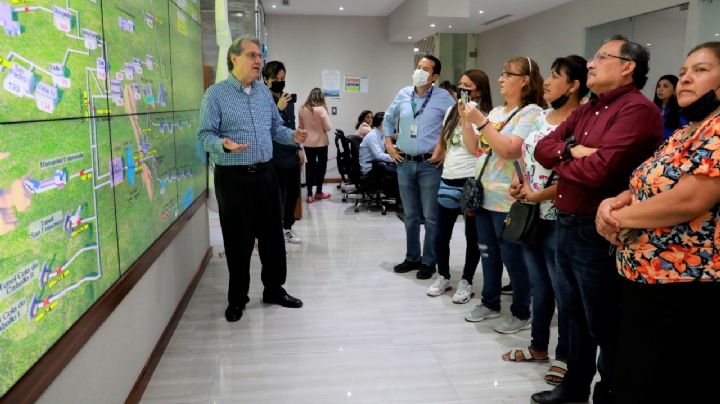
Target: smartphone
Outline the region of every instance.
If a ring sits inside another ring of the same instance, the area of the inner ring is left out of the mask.
[[[518,179],[521,184],[524,182],[524,175],[522,171],[522,169],[518,160],[515,160],[513,163]]]
[[[469,102],[469,93],[468,91],[464,91],[461,89],[460,91],[459,89],[460,95],[460,97],[463,103],[467,105]]]
[[[290,95],[290,101],[293,103],[297,103],[297,94],[293,93],[291,94]]]

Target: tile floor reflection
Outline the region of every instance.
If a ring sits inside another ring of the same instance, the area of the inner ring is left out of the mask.
[[[305,217],[293,226],[302,241],[300,245],[288,245],[288,272],[287,291],[305,302],[300,310],[263,304],[258,255],[252,257],[250,301],[242,319],[236,323],[227,323],[223,315],[226,304],[227,270],[224,258],[218,256],[223,247],[217,214],[210,213],[211,241],[216,252],[196,290],[143,396],[142,403],[467,403],[502,404],[528,403],[531,393],[551,388],[543,380],[547,364],[522,364],[503,362],[500,357],[505,350],[529,345],[530,330],[509,336],[496,333],[491,329],[501,318],[475,324],[464,322],[463,315],[479,302],[477,295],[468,304],[458,305],[451,302],[451,292],[436,298],[427,297],[425,292],[432,280],[417,280],[414,273],[394,274],[391,267],[402,261],[405,249],[404,226],[391,211],[387,216],[366,209],[354,214],[352,205],[340,203],[340,195],[334,195],[331,199],[303,206]],[[453,288],[460,277],[464,251],[462,226],[457,225],[454,233],[451,262]],[[478,269],[473,288],[479,294],[483,276]],[[508,315],[510,296],[503,296],[503,314]],[[553,348],[557,329],[553,328]]]

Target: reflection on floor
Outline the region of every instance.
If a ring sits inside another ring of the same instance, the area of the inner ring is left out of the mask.
[[[354,214],[352,204],[341,204],[339,196],[303,207],[305,218],[293,226],[303,243],[288,246],[289,274],[285,289],[306,303],[302,310],[263,305],[258,256],[253,254],[251,300],[242,319],[236,323],[226,323],[223,314],[226,304],[227,267],[217,253],[223,249],[217,214],[211,214],[211,237],[216,253],[197,289],[143,397],[143,403],[476,403],[490,404],[528,403],[531,393],[551,388],[542,380],[548,365],[502,362],[501,355],[505,350],[529,345],[530,330],[508,336],[495,333],[492,328],[501,318],[475,324],[465,322],[462,316],[480,301],[477,295],[466,305],[452,304],[451,293],[432,299],[424,294],[432,280],[418,281],[413,274],[394,274],[391,267],[404,259],[405,243],[403,223],[394,215],[381,216],[379,211],[362,210]],[[453,286],[460,277],[464,248],[463,226],[457,225],[454,234],[451,263]],[[479,295],[483,277],[478,269],[473,290]],[[510,296],[503,296],[503,315],[509,312]],[[554,326],[551,345],[554,349],[556,330]]]

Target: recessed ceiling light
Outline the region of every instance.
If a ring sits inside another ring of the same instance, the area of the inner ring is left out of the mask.
[[[419,52],[419,48],[415,47],[414,50],[414,52]]]
[[[714,36],[720,36],[720,33],[715,33]]]
[[[273,9],[277,8],[277,6],[278,5],[274,4],[271,6]]]
[[[431,22],[430,27],[434,28],[436,26],[433,22],[432,24]]]
[[[410,40],[412,39],[412,36],[410,36],[406,37]]]
[[[452,25],[449,25],[448,28],[451,29],[452,29]]]
[[[651,43],[646,43],[646,46],[650,46],[653,44]]]
[[[244,12],[240,11],[238,12],[233,12],[229,14],[233,16],[236,17],[244,17]]]
[[[484,14],[484,10],[479,10],[479,14]]]
[[[341,11],[345,10],[344,9],[344,7],[340,6],[339,9]]]

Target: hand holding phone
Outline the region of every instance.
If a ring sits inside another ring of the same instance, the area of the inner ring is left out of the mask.
[[[293,103],[297,103],[297,95],[296,93],[292,93],[291,95],[290,93],[290,101]]]
[[[465,105],[466,105],[469,103],[470,99],[469,95],[469,91],[467,91],[463,89],[459,89],[460,98]]]

